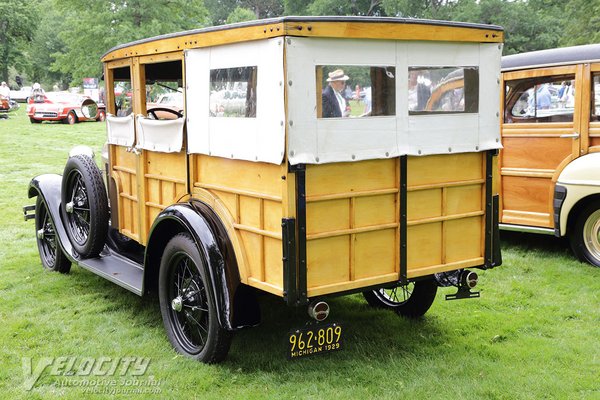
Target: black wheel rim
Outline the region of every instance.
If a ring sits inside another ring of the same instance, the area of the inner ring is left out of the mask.
[[[42,204],[37,211],[39,213],[37,230],[38,232],[38,243],[41,257],[42,257],[46,266],[50,269],[54,269],[56,263],[57,247],[56,234],[45,204],[41,203]]]
[[[87,241],[89,236],[91,221],[89,202],[87,191],[84,184],[82,175],[76,169],[70,173],[67,187],[70,194],[70,202],[66,205],[67,211],[67,223],[73,239],[78,245],[83,246]]]
[[[206,288],[195,263],[186,253],[178,253],[172,259],[172,266],[169,278],[168,293],[168,299],[172,302],[168,304],[170,321],[177,340],[187,354],[199,354],[205,346],[209,335],[209,309]]]
[[[410,298],[414,290],[414,285],[416,285],[412,282],[405,285],[398,286],[390,289],[383,288],[376,290],[373,292],[378,299],[387,306],[392,307],[397,307],[402,305],[406,303]]]

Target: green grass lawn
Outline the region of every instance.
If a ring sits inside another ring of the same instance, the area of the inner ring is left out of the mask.
[[[600,399],[600,269],[575,261],[564,239],[516,234],[502,234],[504,266],[480,274],[481,299],[447,302],[442,297],[453,289],[441,289],[431,311],[420,321],[404,320],[389,312],[369,308],[360,294],[331,300],[331,319],[342,323],[346,333],[344,351],[291,362],[284,357],[286,332],[306,323],[306,309],[287,308],[280,299],[265,295],[261,300],[264,322],[257,328],[237,332],[227,360],[219,365],[204,365],[179,356],[172,349],[164,333],[156,296],[140,298],[76,266],[68,275],[43,271],[36,247],[33,221],[23,222],[21,206],[34,203],[27,196],[27,183],[37,174],[62,172],[69,148],[77,144],[89,145],[99,154],[105,137],[105,123],[55,124],[30,124],[22,108],[18,114],[0,122],[0,210],[0,399],[63,398],[67,399],[108,398],[107,394],[92,395],[76,384],[83,377],[73,377],[69,385],[46,369],[31,391],[25,390],[24,360],[31,359],[33,368],[45,357],[77,357],[77,363],[86,358],[144,357],[151,361],[144,376],[92,376],[98,386],[116,378],[119,391],[134,379],[156,382],[161,394],[120,394],[120,398],[227,399],[511,399]]]

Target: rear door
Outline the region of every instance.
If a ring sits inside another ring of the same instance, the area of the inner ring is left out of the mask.
[[[589,68],[580,65],[509,72],[503,73],[504,87],[502,137],[504,148],[501,152],[501,223],[546,228],[554,228],[552,203],[555,183],[562,169],[571,161],[587,151],[588,143],[589,97]],[[588,84],[584,86],[584,79]]]

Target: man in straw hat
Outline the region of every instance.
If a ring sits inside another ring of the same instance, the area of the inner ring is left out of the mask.
[[[322,91],[322,118],[343,117],[348,116],[349,112],[346,101],[341,94],[345,87],[346,82],[349,78],[342,69],[337,69],[328,74],[327,82],[329,82],[328,86]]]

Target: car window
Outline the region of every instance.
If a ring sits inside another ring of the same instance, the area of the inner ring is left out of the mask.
[[[317,118],[394,116],[395,112],[395,82],[396,72],[394,66],[362,66],[340,65],[316,65]]]
[[[477,113],[479,101],[479,72],[477,67],[410,67],[409,72],[408,94],[410,115],[442,113]]]
[[[593,77],[592,84],[592,104],[591,121],[600,121],[600,74],[596,73]]]
[[[508,111],[505,116],[505,122],[509,123],[514,122],[572,122],[573,118],[575,95],[574,76],[569,75],[558,77],[544,77],[533,80],[529,79],[517,80],[508,82],[508,91],[506,97],[505,109]]]
[[[248,66],[242,67],[215,69],[210,69],[210,89],[209,112],[209,117],[221,117],[256,118],[257,66]]]

